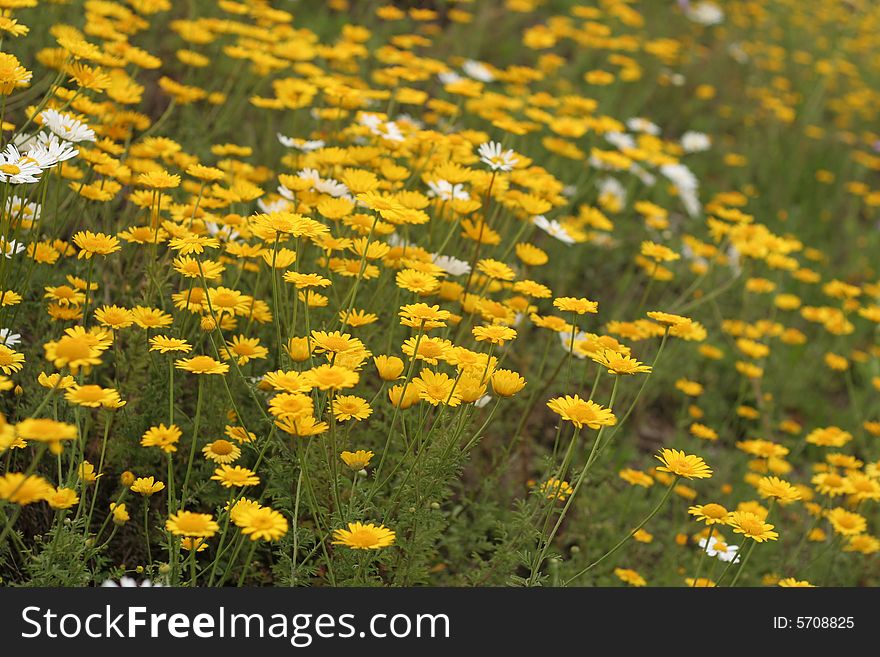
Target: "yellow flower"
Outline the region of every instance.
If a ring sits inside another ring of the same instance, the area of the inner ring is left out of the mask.
[[[218,439],[206,445],[201,449],[206,458],[217,463],[224,464],[228,464],[233,462],[239,458],[241,454],[241,449],[235,444],[223,439]]]
[[[418,394],[418,397],[434,406],[441,404],[453,407],[458,406],[462,400],[461,392],[457,388],[457,381],[442,372],[434,372],[426,369],[421,371],[420,375],[411,382]]]
[[[845,536],[854,536],[865,532],[867,528],[867,520],[860,514],[848,511],[840,506],[826,512],[826,516],[836,533]]]
[[[182,510],[171,515],[166,522],[166,529],[176,536],[196,538],[209,538],[215,535],[219,530],[219,526],[210,514],[198,513]]]
[[[728,524],[730,517],[730,513],[726,508],[719,504],[713,503],[698,505],[689,507],[688,513],[694,516],[698,520],[703,522],[707,525],[720,524]]]
[[[75,440],[78,434],[76,426],[47,418],[28,418],[15,425],[15,433],[19,438],[28,442],[40,442],[47,443],[52,454],[60,454],[63,449],[63,442]]]
[[[259,507],[238,515],[236,522],[243,534],[249,537],[251,541],[263,540],[268,541],[276,541],[288,532],[288,521],[282,514],[268,507]]]
[[[506,342],[514,339],[517,334],[516,330],[508,327],[497,325],[492,325],[488,326],[476,326],[471,330],[477,342],[487,341],[493,344],[502,345]]]
[[[393,545],[395,538],[395,532],[382,525],[377,525],[370,523],[353,522],[348,524],[348,529],[334,529],[332,544],[345,546],[354,549],[379,549]]]
[[[648,373],[652,371],[652,367],[643,364],[637,360],[629,356],[620,354],[615,351],[604,349],[601,354],[592,354],[591,359],[600,365],[607,368],[608,373],[620,375],[633,375],[637,373]]]
[[[643,587],[647,585],[646,580],[638,573],[633,569],[615,568],[614,573],[620,580],[634,587]]]
[[[395,356],[380,355],[374,357],[373,360],[381,379],[385,381],[390,381],[395,380],[400,377],[404,369],[404,362],[399,358]]]
[[[355,471],[359,471],[366,468],[375,454],[371,451],[359,450],[355,452],[345,451],[341,452],[340,457],[349,468]]]
[[[93,408],[101,407],[111,409],[116,409],[124,406],[126,402],[121,400],[117,391],[113,389],[105,389],[93,384],[86,385],[75,385],[69,388],[65,393],[65,398],[70,402],[81,406]]]
[[[110,503],[110,510],[112,513],[112,518],[115,525],[122,525],[129,521],[130,516],[124,503]]]
[[[315,388],[320,390],[343,389],[353,387],[358,383],[359,379],[358,373],[340,366],[332,365],[321,365],[305,372],[305,380]]]
[[[79,503],[79,497],[74,489],[62,487],[58,487],[46,496],[46,500],[50,507],[57,510],[69,509]]]
[[[757,488],[762,498],[771,498],[775,499],[782,505],[786,505],[801,499],[801,492],[790,483],[776,477],[764,477],[759,480]]]
[[[372,409],[365,399],[351,395],[342,395],[332,398],[332,411],[334,416],[337,421],[345,421],[353,419],[358,420],[366,420],[372,413]]]
[[[577,395],[553,398],[546,404],[550,409],[580,429],[585,425],[592,429],[598,429],[603,426],[614,426],[618,420],[611,410],[589,400],[583,400]]]
[[[663,465],[657,468],[658,471],[671,473],[688,479],[701,478],[710,478],[713,472],[701,457],[693,455],[687,455],[682,451],[664,448],[655,458],[661,461]]]
[[[200,375],[206,374],[213,375],[226,374],[229,370],[229,365],[217,361],[210,356],[200,355],[192,358],[184,359],[179,359],[175,361],[176,368]]]
[[[591,301],[585,298],[563,297],[553,300],[553,306],[563,311],[575,313],[579,315],[590,313],[594,314],[598,312],[598,302]]]
[[[526,380],[516,372],[504,369],[494,370],[490,378],[493,390],[498,395],[502,397],[511,397],[523,389],[526,384]]]
[[[100,473],[96,473],[94,465],[87,461],[83,461],[78,468],[78,475],[80,480],[83,484],[88,485],[95,483],[99,477],[104,475]]]
[[[758,515],[751,512],[738,510],[731,513],[729,523],[733,528],[733,532],[741,534],[758,542],[777,540],[778,536],[778,532],[772,531],[774,526],[766,522]]]
[[[806,580],[798,580],[793,577],[789,577],[778,580],[777,586],[782,587],[814,587],[814,585],[810,583]]]
[[[174,423],[167,427],[162,423],[147,430],[143,435],[141,439],[140,444],[145,447],[159,447],[163,452],[170,453],[176,452],[177,448],[177,443],[182,435],[181,430]]]
[[[260,484],[260,478],[250,469],[239,466],[232,466],[224,464],[215,470],[211,479],[219,482],[222,486],[227,488],[252,486]]]
[[[73,242],[81,249],[78,254],[78,258],[90,259],[94,255],[108,255],[121,249],[118,239],[103,233],[94,233],[90,231],[79,231],[73,237]]]
[[[26,475],[22,473],[10,472],[0,477],[0,500],[4,500],[21,505],[26,505],[45,500],[55,493],[55,489],[48,481],[37,475]]]
[[[138,478],[130,485],[130,490],[145,496],[149,496],[164,489],[165,485],[162,481],[157,481],[152,477]]]

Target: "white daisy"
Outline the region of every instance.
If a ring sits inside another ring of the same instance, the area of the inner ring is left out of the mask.
[[[494,171],[511,171],[519,161],[514,151],[510,149],[503,151],[500,143],[492,141],[482,144],[477,148],[482,162],[489,166]]]
[[[39,219],[41,212],[41,207],[39,203],[34,202],[30,202],[16,195],[12,195],[6,202],[6,214],[17,219],[27,219],[33,221]]]
[[[40,115],[43,126],[63,139],[70,142],[93,141],[96,139],[94,131],[85,124],[77,120],[72,116],[68,114],[63,114],[53,109],[46,109]]]
[[[686,165],[679,163],[674,164],[665,164],[660,167],[660,173],[673,183],[679,192],[679,196],[689,215],[693,217],[698,215],[702,209],[698,194],[699,183],[696,177]]]
[[[3,254],[7,259],[11,259],[15,255],[22,252],[25,248],[25,245],[13,239],[7,243],[4,238],[0,238],[0,248]]]
[[[211,236],[225,239],[225,241],[232,241],[240,237],[240,234],[229,225],[221,225],[214,222],[205,222],[205,226]]]
[[[0,328],[0,343],[10,347],[17,345],[21,342],[21,335],[16,333],[12,333],[10,329],[6,328]]]
[[[555,220],[549,220],[542,215],[538,215],[532,218],[532,222],[542,230],[563,243],[570,244],[574,244],[576,240]]]
[[[23,156],[13,144],[8,144],[6,148],[0,156],[0,182],[9,182],[14,184],[33,183],[38,182],[38,176],[42,174],[42,169],[37,161]]]
[[[453,185],[445,180],[441,179],[436,181],[430,181],[427,183],[429,188],[428,196],[435,197],[445,201],[454,200],[470,200],[470,196],[468,192],[463,189],[462,185]]]
[[[724,21],[725,15],[720,6],[713,2],[708,1],[704,1],[691,5],[689,3],[685,10],[685,16],[692,21],[706,26],[717,25]]]
[[[294,148],[303,152],[309,152],[325,147],[325,142],[321,140],[304,140],[286,136],[281,133],[276,133],[277,138],[282,145],[288,148]]]
[[[495,76],[489,68],[483,63],[473,60],[466,60],[462,66],[462,70],[470,77],[479,81],[486,83],[491,82],[495,80]]]
[[[120,587],[125,588],[148,587],[162,587],[162,584],[152,582],[148,579],[138,582],[131,577],[123,576],[118,582],[111,580],[107,580],[102,583],[100,587]]]
[[[705,549],[707,555],[711,557],[715,557],[724,562],[734,561],[736,563],[740,562],[738,552],[739,546],[722,543],[712,536],[708,541],[704,537],[699,540],[700,547]]]
[[[660,135],[660,129],[657,125],[645,118],[641,117],[632,117],[626,123],[628,128],[632,131],[646,133],[655,136]]]
[[[44,169],[50,168],[61,162],[71,159],[77,156],[79,152],[70,142],[61,140],[56,134],[49,132],[39,132],[24,152],[27,157],[34,159]]]
[[[605,177],[597,182],[600,198],[605,197],[613,200],[622,207],[626,206],[627,198],[626,188],[616,179],[612,177]]]
[[[345,197],[349,195],[349,190],[346,185],[333,179],[320,179],[314,186],[316,191],[335,197]]]
[[[680,142],[683,149],[688,153],[700,152],[708,150],[711,148],[711,140],[708,135],[700,132],[692,131],[687,131],[682,136]]]
[[[400,129],[396,123],[388,121],[370,128],[372,134],[379,136],[388,141],[401,142],[405,140],[405,139]]]
[[[286,197],[281,199],[277,199],[272,201],[266,201],[262,198],[257,200],[257,204],[260,210],[264,213],[268,213],[286,211],[291,209],[291,201]],[[279,186],[279,193],[285,196],[281,191],[283,189],[287,191],[292,196],[292,192],[285,187]]]
[[[447,273],[453,276],[459,276],[470,273],[471,267],[468,262],[456,258],[451,256],[436,254],[432,254],[432,260],[434,264],[441,268]]]
[[[630,134],[613,131],[612,132],[608,132],[603,135],[606,140],[607,141],[615,146],[620,150],[629,149],[633,149],[637,147],[636,141]]]
[[[441,83],[445,85],[452,84],[460,81],[464,79],[461,75],[453,71],[446,71],[438,74],[438,78]]]

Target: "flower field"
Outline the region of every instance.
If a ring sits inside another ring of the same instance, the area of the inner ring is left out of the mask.
[[[356,0],[0,0],[0,583],[4,586],[404,586],[880,586],[880,88],[880,6],[866,0],[471,0],[391,3]]]

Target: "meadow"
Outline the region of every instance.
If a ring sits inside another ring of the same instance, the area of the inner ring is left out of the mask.
[[[429,2],[234,0],[0,0],[0,583],[4,586],[877,586],[880,582],[880,174],[880,6],[866,0],[440,0]]]

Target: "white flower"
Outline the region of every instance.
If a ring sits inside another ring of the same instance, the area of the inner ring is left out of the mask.
[[[396,123],[388,121],[369,128],[373,134],[379,136],[383,139],[396,142],[403,142],[405,139],[400,129]]]
[[[388,236],[387,243],[393,247],[403,247],[408,248],[414,244],[408,241],[397,233],[395,232]]]
[[[436,181],[430,181],[427,183],[429,188],[428,196],[438,198],[444,201],[455,200],[470,200],[470,196],[468,192],[463,189],[462,185],[453,185],[445,180],[441,179]]]
[[[12,333],[10,329],[6,328],[0,328],[0,343],[1,343],[7,346],[15,346],[21,342],[21,335],[16,333]]]
[[[616,179],[612,177],[605,177],[597,182],[600,197],[609,197],[622,207],[626,206],[627,196],[626,191],[622,184]]]
[[[225,225],[220,225],[214,222],[205,222],[205,226],[209,233],[214,237],[219,237],[223,238],[227,241],[232,241],[240,237],[240,234],[231,227],[233,226]]]
[[[336,197],[347,196],[349,192],[348,188],[344,184],[333,179],[321,179],[319,173],[314,169],[306,168],[298,171],[297,176],[302,179],[311,181],[316,191]],[[279,187],[279,192],[286,198],[292,201],[293,197],[292,192],[286,188]]]
[[[635,139],[630,135],[626,133],[616,132],[612,131],[604,134],[604,138],[610,143],[617,147],[619,150],[630,149],[635,149],[637,146]]]
[[[542,215],[533,216],[532,222],[542,230],[563,243],[570,244],[575,244],[575,239],[555,220],[549,220]]]
[[[260,210],[265,213],[280,212],[290,210],[292,206],[289,198],[285,196],[285,198],[275,200],[267,202],[262,198],[257,200],[257,204]],[[282,188],[288,192],[292,197],[292,192],[285,187],[281,186],[279,188],[279,194]]]
[[[37,161],[21,155],[16,147],[12,144],[8,144],[6,148],[0,156],[0,182],[9,182],[14,184],[33,183],[38,182],[38,178],[42,173],[42,169]]]
[[[485,83],[491,82],[495,80],[495,76],[489,68],[483,63],[469,59],[464,62],[462,69],[469,77]]]
[[[381,117],[376,114],[372,113],[363,112],[358,115],[358,123],[371,129],[374,129],[381,125],[382,121]]]
[[[315,184],[316,191],[335,197],[343,197],[349,195],[349,190],[346,185],[333,179],[323,179]]]
[[[471,267],[468,262],[456,258],[451,256],[436,254],[432,254],[432,262],[447,273],[453,276],[459,276],[470,273]]]
[[[728,266],[735,274],[739,275],[742,269],[741,254],[735,246],[732,245],[727,248],[727,254]]]
[[[302,179],[310,180],[314,183],[320,182],[320,175],[317,170],[310,168],[305,168],[297,172],[297,176]]]
[[[12,195],[7,201],[6,206],[7,215],[17,219],[26,219],[34,221],[40,218],[41,212],[41,207],[39,203],[34,202],[30,202],[16,195]]]
[[[25,245],[13,239],[7,243],[4,238],[0,238],[0,249],[2,249],[3,254],[7,259],[11,259],[15,255],[22,252],[26,248]]]
[[[720,24],[724,21],[725,16],[723,11],[720,6],[713,2],[707,1],[703,1],[692,5],[688,5],[685,10],[685,16],[690,20],[697,23],[708,26]]]
[[[688,153],[700,152],[708,150],[711,148],[711,140],[707,134],[694,131],[687,131],[682,135],[680,143],[681,143],[683,149]]]
[[[687,166],[680,163],[674,164],[665,164],[660,167],[661,173],[676,186],[683,204],[689,215],[693,217],[698,215],[701,211],[702,207],[698,195],[698,190],[699,184],[696,177]]]
[[[512,148],[502,152],[502,144],[492,141],[480,145],[477,150],[482,162],[489,166],[494,172],[499,170],[507,172],[512,170],[519,161]]]
[[[699,543],[700,547],[705,549],[707,555],[711,557],[715,557],[724,562],[739,562],[739,556],[738,554],[739,546],[721,543],[724,547],[717,545],[720,543],[715,537],[711,537],[708,542],[705,538],[700,538]]]
[[[53,109],[46,109],[40,115],[43,126],[63,139],[70,142],[95,141],[95,133],[85,124],[77,120],[72,116],[68,114],[63,114]]]
[[[483,395],[473,403],[476,407],[481,408],[485,407],[491,400],[491,396],[487,395]]]
[[[639,178],[641,182],[647,186],[653,186],[656,182],[656,176],[655,176],[636,163],[633,163],[630,168],[629,171]]]
[[[131,577],[123,576],[118,582],[111,580],[107,580],[102,583],[100,587],[120,587],[124,588],[141,587],[162,587],[163,585],[158,583],[154,583],[147,579],[139,583]]]
[[[586,359],[586,354],[576,350],[572,351],[572,346],[587,338],[587,334],[579,331],[574,337],[574,343],[572,340],[572,333],[569,331],[561,331],[557,333],[559,337],[562,349],[567,352],[571,352],[576,357],[580,359]]]
[[[647,119],[640,117],[632,117],[626,123],[628,128],[632,131],[646,133],[655,136],[660,135],[660,127]]]
[[[324,147],[325,142],[321,140],[303,140],[286,136],[281,133],[276,133],[277,138],[282,145],[288,148],[295,148],[303,152],[310,152]]]
[[[727,48],[728,53],[738,64],[744,64],[748,62],[750,58],[748,54],[739,43],[731,43]]]
[[[28,148],[24,151],[26,156],[35,160],[44,169],[50,168],[61,162],[71,159],[80,153],[70,142],[61,140],[56,134],[49,132],[39,132],[32,142],[28,142]]]
[[[398,123],[402,123],[411,126],[416,129],[421,129],[424,127],[424,123],[408,114],[399,114],[396,120]]]
[[[438,78],[443,85],[453,84],[454,83],[459,82],[464,79],[464,78],[457,73],[453,71],[446,71],[438,74]]]

